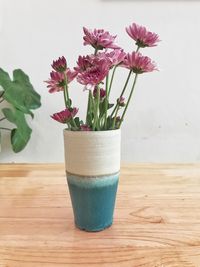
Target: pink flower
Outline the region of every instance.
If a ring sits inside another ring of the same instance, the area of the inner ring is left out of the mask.
[[[93,66],[93,62],[95,57],[94,55],[90,55],[85,56],[80,56],[78,57],[77,66],[73,69],[79,73],[83,72],[92,67]]]
[[[127,54],[123,62],[123,65],[121,66],[128,68],[128,69],[132,69],[134,73],[140,74],[146,72],[151,72],[155,70],[157,70],[155,63],[148,57],[146,56],[142,56],[142,54],[138,52],[132,52],[132,54],[128,53]]]
[[[124,59],[126,54],[122,49],[115,49],[115,50],[109,53],[108,54],[108,55],[112,62],[112,65],[117,65],[121,63],[121,61],[122,63]]]
[[[48,81],[44,81],[48,84],[47,87],[48,89],[49,87],[49,92],[52,93],[62,91],[65,85],[65,83],[64,74],[59,72],[52,71],[50,74],[50,78]]]
[[[67,68],[67,64],[66,60],[64,56],[60,57],[59,56],[58,60],[53,61],[53,64],[51,65],[54,70],[60,72],[64,72]]]
[[[86,124],[82,124],[80,127],[81,131],[91,131],[92,129]]]
[[[67,123],[69,121],[77,114],[78,110],[77,108],[70,108],[72,109],[67,108],[66,109],[60,112],[56,113],[54,113],[51,117],[55,120],[61,123]]]
[[[79,56],[77,64],[78,65],[75,69],[78,73],[77,77],[77,81],[82,84],[87,86],[88,85],[94,86],[102,82],[108,73],[110,68],[110,62],[108,59],[104,58],[100,58],[97,56],[92,55],[84,56],[83,57]]]
[[[74,79],[77,75],[77,72],[75,71],[70,70],[72,69],[67,68],[66,73],[67,83],[69,83],[74,80]]]
[[[114,66],[118,65],[123,62],[124,59],[126,54],[122,49],[116,49],[108,53],[105,52],[99,53],[98,52],[98,56],[101,58],[107,58],[111,63],[111,67]]]
[[[76,77],[77,73],[78,72],[73,71],[68,68],[67,68],[65,72],[58,72],[52,71],[50,74],[50,79],[47,81],[45,81],[48,85],[47,84],[47,88],[49,88],[49,92],[52,93],[62,91],[64,90],[64,86],[69,83]]]
[[[93,31],[84,27],[83,28],[83,29],[85,36],[83,37],[84,41],[84,45],[92,45],[95,49],[100,50],[101,50],[105,48],[110,48],[114,49],[118,48],[118,46],[114,44],[114,43],[116,36],[112,36],[108,31],[104,31],[103,29],[94,29]]]
[[[126,31],[131,38],[136,41],[136,45],[137,45],[140,47],[152,47],[157,45],[157,42],[159,42],[159,36],[155,33],[148,31],[145,27],[137,25],[138,24],[134,23],[128,27],[126,27]]]
[[[106,91],[102,88],[100,88],[100,99],[103,99],[106,95]],[[93,91],[93,96],[96,97],[97,97],[97,87],[95,87]]]

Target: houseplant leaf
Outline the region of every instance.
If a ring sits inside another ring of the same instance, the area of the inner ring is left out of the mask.
[[[12,147],[14,152],[20,152],[25,147],[29,140],[31,135],[32,130],[31,129],[28,125],[26,121],[24,113],[21,111],[16,109],[4,108],[3,107],[2,111],[7,120],[16,125],[16,128],[12,129],[11,134],[11,141]]]
[[[0,84],[3,88],[5,91],[3,98],[6,100],[16,108],[24,113],[29,114],[33,116],[31,109],[36,109],[40,107],[41,105],[40,99],[40,95],[35,91],[31,83],[30,82],[29,78],[22,70],[18,69],[13,71],[13,81],[12,81],[7,73],[1,69],[0,70]]]
[[[3,88],[7,88],[10,84],[11,80],[9,74],[6,72],[1,68],[0,69],[0,84]]]

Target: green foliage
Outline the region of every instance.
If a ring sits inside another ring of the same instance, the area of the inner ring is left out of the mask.
[[[29,78],[22,70],[18,69],[13,71],[13,81],[7,72],[0,68],[0,84],[4,91],[0,96],[2,100],[6,100],[11,106],[13,108],[3,108],[2,111],[6,119],[17,127],[11,130],[11,141],[12,147],[14,152],[20,152],[25,147],[29,140],[31,135],[32,130],[28,125],[26,121],[26,114],[30,114],[33,119],[33,114],[32,110],[39,108],[41,105],[40,99],[40,95],[36,92],[30,82]]]
[[[26,121],[24,113],[22,111],[15,109],[3,108],[2,111],[7,120],[16,125],[17,128],[12,129],[11,134],[11,141],[14,152],[20,152],[26,145],[30,138],[32,130],[31,129],[28,125]]]

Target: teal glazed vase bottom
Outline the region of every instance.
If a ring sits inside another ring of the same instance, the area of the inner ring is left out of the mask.
[[[113,214],[115,203],[117,189],[118,185],[119,173],[106,176],[88,177],[82,176],[78,176],[67,173],[67,180],[71,198],[73,209],[74,214],[75,224],[79,229],[87,231],[92,232],[100,231],[112,225],[113,219]]]

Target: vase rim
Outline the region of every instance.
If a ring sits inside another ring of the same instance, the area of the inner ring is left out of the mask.
[[[64,129],[63,132],[65,133],[69,133],[74,135],[78,134],[77,135],[81,134],[79,135],[89,135],[94,134],[92,135],[96,134],[97,135],[102,134],[117,133],[121,132],[121,129],[106,130],[98,131],[73,131],[66,129]]]

